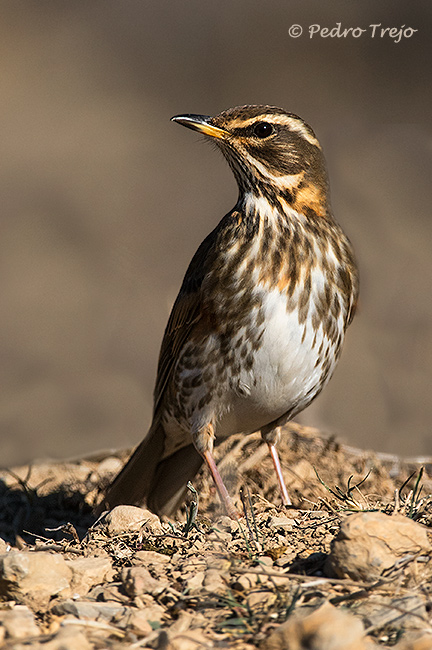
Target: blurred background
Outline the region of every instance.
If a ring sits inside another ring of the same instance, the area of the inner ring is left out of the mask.
[[[150,421],[157,356],[166,320],[189,261],[201,241],[238,198],[235,183],[224,160],[195,134],[168,121],[172,115],[187,112],[213,114],[232,106],[247,103],[274,103],[302,116],[315,129],[327,156],[335,215],[354,244],[361,269],[362,292],[359,313],[351,327],[339,367],[328,388],[299,419],[353,445],[407,455],[432,454],[432,422],[431,175],[432,152],[431,77],[432,7],[429,1],[301,0],[220,0],[216,3],[128,0],[3,0],[0,7],[0,285],[0,462],[3,466],[43,457],[68,457],[101,449],[132,446],[142,438]],[[338,24],[367,29],[359,38],[309,38],[309,25],[333,28]],[[396,43],[388,35],[371,37],[371,24],[387,27],[410,27],[418,31]],[[303,35],[294,39],[288,32],[293,23],[303,27]]]

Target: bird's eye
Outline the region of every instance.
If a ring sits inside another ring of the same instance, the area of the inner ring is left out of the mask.
[[[268,137],[273,134],[275,130],[272,124],[265,122],[260,122],[255,125],[255,126],[253,130],[255,136],[262,139]]]

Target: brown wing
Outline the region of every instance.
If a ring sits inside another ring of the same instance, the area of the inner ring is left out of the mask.
[[[194,327],[199,321],[201,317],[202,301],[201,286],[212,259],[217,236],[216,229],[203,241],[194,256],[187,270],[180,290],[172,309],[165,331],[160,351],[157,376],[154,394],[154,413],[157,410],[182,348]]]

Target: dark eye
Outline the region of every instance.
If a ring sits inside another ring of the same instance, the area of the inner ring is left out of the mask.
[[[264,122],[260,122],[255,125],[255,126],[253,130],[255,136],[259,138],[266,138],[273,134],[274,132],[274,127],[270,123]]]

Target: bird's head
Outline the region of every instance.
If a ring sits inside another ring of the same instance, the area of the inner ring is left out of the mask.
[[[234,172],[241,195],[249,193],[277,201],[280,196],[294,207],[299,201],[327,205],[328,184],[324,158],[321,147],[312,129],[299,117],[280,108],[266,105],[247,105],[227,110],[213,117],[191,114],[174,116],[172,120],[201,133],[214,141],[220,148]]]

